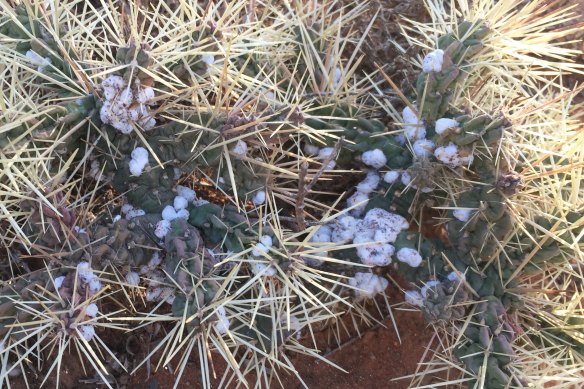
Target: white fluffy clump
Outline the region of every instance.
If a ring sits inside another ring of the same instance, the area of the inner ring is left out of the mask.
[[[140,274],[144,275],[148,278],[149,282],[149,286],[157,286],[160,284],[164,283],[165,279],[165,275],[160,271],[156,268],[161,264],[162,260],[159,253],[155,251],[152,255],[147,265],[141,266],[140,270]]]
[[[126,276],[126,281],[129,285],[134,286],[138,286],[140,282],[140,277],[138,273],[136,272],[130,271]]]
[[[362,215],[366,207],[369,200],[369,195],[360,191],[356,191],[352,196],[347,199],[347,207],[355,207],[350,210],[351,215],[358,217]]]
[[[89,175],[96,180],[101,180],[101,176],[100,175],[101,171],[99,161],[97,160],[92,160],[90,166],[90,168]]]
[[[156,225],[154,233],[159,239],[163,239],[168,233],[171,229],[171,226],[170,221],[166,220],[160,220]]]
[[[424,139],[426,135],[426,129],[423,123],[413,110],[407,105],[402,112],[402,116],[404,124],[404,134],[407,139],[412,140],[420,139]],[[418,107],[414,106],[416,109]]]
[[[272,100],[276,97],[274,92],[266,88],[262,88],[261,91],[261,92],[265,97],[268,100]]]
[[[150,302],[155,301],[159,301],[160,297],[162,293],[162,288],[148,288],[145,296],[146,300]]]
[[[163,210],[161,214],[163,221],[166,221],[170,222],[176,219],[181,218],[185,220],[189,218],[189,213],[186,207],[188,204],[182,196],[178,196],[174,198],[173,205],[167,205]]]
[[[330,156],[334,151],[334,148],[330,147],[325,147],[327,148],[323,148],[318,151],[318,159],[323,160]],[[331,170],[335,168],[336,164],[335,160],[331,160],[326,167],[327,170]]]
[[[75,232],[77,234],[87,234],[86,230],[85,229],[78,226],[74,226],[73,228],[73,232]]]
[[[268,253],[269,249],[272,247],[273,243],[271,236],[267,235],[263,235],[260,239],[260,241],[256,244],[252,250],[252,255],[258,257],[263,255],[263,253]],[[269,264],[259,262],[261,263],[252,263],[251,268],[252,272],[257,275],[261,273],[264,276],[269,277],[274,276],[277,272],[276,268]]]
[[[107,101],[111,101],[115,99],[118,94],[121,94],[122,90],[127,89],[127,84],[125,80],[121,77],[116,75],[111,75],[106,78],[101,84],[103,91],[105,97]]]
[[[386,289],[389,284],[389,282],[384,278],[371,273],[361,273],[357,272],[353,277],[348,279],[348,284],[355,288],[355,293],[356,297],[361,298],[373,298],[376,294],[381,293]]]
[[[230,325],[230,321],[227,317],[227,314],[225,309],[223,306],[219,306],[216,312],[216,314],[218,318],[217,323],[216,321],[214,325],[216,330],[221,334],[225,334],[228,332]]]
[[[155,252],[151,257],[151,258],[148,263],[148,267],[153,269],[154,268],[155,268],[161,264],[162,260],[158,252]]]
[[[474,211],[473,209],[465,208],[460,208],[462,209],[457,209],[453,211],[453,216],[457,219],[463,222],[467,222],[471,217]]]
[[[236,144],[232,150],[231,151],[238,156],[240,156],[242,157],[246,155],[248,150],[248,146],[247,143],[242,140],[238,140]]]
[[[188,205],[188,200],[185,198],[179,195],[174,198],[173,205],[176,211],[177,210],[186,209]]]
[[[196,192],[192,189],[181,185],[177,185],[176,189],[178,196],[185,198],[188,202],[192,202],[197,199]]]
[[[308,155],[318,155],[320,151],[320,148],[317,146],[307,143],[306,143],[303,148],[304,153]]]
[[[434,72],[440,72],[442,69],[444,57],[444,50],[438,49],[429,53],[425,56],[423,60],[422,67],[423,72],[427,73]]]
[[[164,299],[167,304],[172,305],[176,297],[176,294],[174,289],[172,288],[165,288],[164,292],[163,293]]]
[[[201,57],[201,61],[210,66],[211,65],[215,62],[215,58],[214,55],[210,54],[206,53],[208,54],[202,54]]]
[[[266,200],[266,195],[265,191],[259,191],[258,190],[252,199],[252,203],[256,206],[263,204]]]
[[[57,289],[61,288],[62,285],[64,281],[65,277],[66,276],[60,276],[56,278],[55,277],[54,282],[55,288]]]
[[[77,266],[77,275],[80,280],[85,284],[86,284],[92,279],[96,276],[95,275],[92,270],[88,262],[84,261],[81,261]]]
[[[164,301],[169,304],[172,304],[176,296],[175,295],[174,288],[168,287],[149,287],[146,292],[146,296],[145,297],[147,301],[151,302]]]
[[[332,88],[335,89],[339,86],[340,81],[342,77],[342,72],[340,68],[338,67],[336,67],[334,71],[333,76]]]
[[[99,311],[98,312],[98,308],[96,304],[92,303],[93,304],[89,304],[85,309],[85,314],[88,316],[92,317],[96,317]]]
[[[391,213],[380,208],[375,208],[368,211],[360,227],[374,231],[374,237],[375,241],[393,242],[397,239],[398,234],[403,230],[409,229],[409,225],[405,218],[397,214]]]
[[[131,155],[132,159],[144,164],[148,163],[148,159],[149,155],[148,151],[145,148],[141,147],[137,147],[132,151]]]
[[[356,226],[353,243],[357,245],[356,250],[361,262],[367,265],[376,266],[385,266],[390,264],[395,250],[391,244],[396,240],[399,232],[409,227],[407,221],[399,215],[390,213],[380,208],[376,208],[368,211],[363,220],[359,221]]]
[[[452,167],[456,167],[471,163],[473,159],[473,154],[464,157],[459,154],[459,150],[458,146],[451,142],[448,146],[439,147],[434,151],[434,155],[438,160],[447,165]]]
[[[125,134],[131,133],[134,129],[133,122],[139,125],[145,130],[150,130],[156,125],[156,121],[152,116],[148,107],[156,95],[151,87],[143,87],[139,85],[132,89],[122,77],[115,75],[110,75],[101,83],[105,100],[100,111],[100,117],[103,123],[108,124]]]
[[[88,282],[89,294],[92,296],[96,294],[102,289],[102,285],[100,280],[96,277],[94,277]]]
[[[140,176],[142,173],[145,167],[148,163],[149,155],[148,151],[142,147],[136,147],[131,154],[132,159],[129,162],[129,169],[132,176]]]
[[[420,139],[424,139],[426,134],[426,130],[425,127],[418,126],[412,125],[408,125],[404,127],[404,133],[407,139],[411,140],[409,141]]]
[[[95,335],[95,329],[93,325],[88,324],[86,325],[82,325],[78,327],[80,333],[83,338],[84,339],[89,342]]]
[[[436,134],[441,135],[451,129],[456,128],[460,125],[459,124],[456,120],[448,118],[441,118],[436,121],[435,126],[435,130]]]
[[[368,194],[372,192],[377,189],[378,186],[380,181],[380,176],[375,172],[369,172],[364,180],[359,183],[356,187],[357,191]]]
[[[202,206],[206,204],[209,204],[209,201],[204,199],[199,199],[192,202],[195,207],[199,207]]]
[[[336,243],[340,243],[349,241],[353,241],[355,235],[358,223],[358,220],[351,216],[343,216],[335,221],[334,227],[331,234],[331,241]]]
[[[402,116],[404,124],[414,124],[418,123],[419,119],[416,113],[409,107],[411,106],[406,106],[402,111]],[[417,107],[415,104],[414,107],[417,111]]]
[[[447,277],[448,280],[455,282],[460,282],[463,280],[465,280],[465,276],[464,274],[460,274],[460,276],[457,272],[453,271],[454,272],[449,273]]]
[[[387,159],[384,153],[379,149],[373,149],[375,150],[370,150],[363,153],[361,157],[363,163],[376,169],[380,169],[387,163]]]
[[[427,293],[429,289],[435,286],[440,284],[440,282],[435,280],[430,280],[432,281],[429,281],[423,286],[421,290],[421,294],[425,300],[427,297]]]
[[[332,239],[332,234],[333,228],[328,225],[323,225],[318,228],[316,232],[312,235],[309,241],[319,243],[330,243]],[[328,257],[329,255],[327,250],[320,251],[311,253],[312,256],[319,257]],[[320,265],[324,261],[317,258],[312,257],[308,259],[308,263],[312,262],[316,265]],[[317,249],[320,245],[316,245]]]
[[[260,239],[260,240],[255,246],[252,250],[252,255],[255,256],[262,256],[262,253],[267,253],[272,246],[273,245],[273,241],[270,235],[263,235]]]
[[[332,227],[331,227],[327,225],[322,225],[324,226],[320,226],[317,230],[312,236],[310,240],[312,242],[331,242],[332,231]]]
[[[261,273],[262,275],[263,276],[267,277],[271,277],[277,274],[277,272],[276,268],[269,264],[265,263],[253,263],[252,262],[251,267],[252,272],[256,275]]]
[[[169,221],[169,222],[178,218],[178,215],[174,207],[170,205],[167,205],[162,211],[162,216],[163,220]]]
[[[28,50],[25,55],[27,59],[29,59],[31,63],[37,67],[38,72],[43,72],[46,68],[46,67],[50,66],[52,62],[50,58],[48,57],[43,57],[41,56],[33,50]]]
[[[160,286],[165,282],[166,278],[165,274],[161,271],[156,269],[152,269],[147,267],[142,267],[140,272],[146,272],[146,276],[148,281],[148,285],[152,287],[155,287]]]
[[[405,292],[405,302],[411,305],[420,307],[423,306],[424,302],[424,298],[420,292],[416,290],[409,290]]]
[[[393,184],[399,178],[400,174],[398,171],[389,171],[385,173],[384,178],[383,178],[386,183]]]
[[[133,209],[129,211],[128,211],[125,217],[127,220],[131,220],[132,219],[140,216],[144,216],[146,214],[144,210],[140,209]]]
[[[154,90],[150,87],[146,87],[140,89],[137,94],[137,101],[141,104],[147,104],[152,101],[155,97],[155,95]]]
[[[356,247],[357,255],[363,264],[371,266],[386,266],[390,264],[395,250],[393,246],[388,243],[372,242],[372,238],[358,233],[352,242],[357,245]]]
[[[301,334],[302,326],[300,322],[300,321],[296,315],[290,315],[289,320],[290,321],[286,321],[286,319],[283,319],[280,323],[283,327],[292,332],[295,334],[296,339],[300,339],[301,338]]]
[[[416,156],[420,158],[427,158],[432,155],[433,152],[435,148],[435,144],[433,141],[426,139],[419,139],[414,142],[413,147],[413,151]]]
[[[350,212],[352,216],[361,216],[365,209],[369,200],[369,194],[376,190],[380,181],[380,175],[376,172],[373,171],[368,173],[365,179],[356,186],[357,191],[347,199],[347,207],[352,208]],[[385,155],[378,148],[364,153],[362,157],[363,162],[375,168],[380,168],[385,164],[386,160]]]
[[[130,204],[124,204],[121,208],[121,213],[125,215],[126,220],[130,220],[136,217],[142,216],[146,214],[142,209],[135,208]],[[118,221],[122,217],[120,216],[117,220],[114,217],[114,222]]]
[[[407,264],[412,267],[419,267],[423,260],[420,254],[417,250],[410,248],[402,248],[398,250],[396,255],[398,260]]]

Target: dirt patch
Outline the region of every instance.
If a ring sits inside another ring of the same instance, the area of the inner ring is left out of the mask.
[[[371,386],[401,389],[409,387],[409,379],[393,380],[407,375],[414,374],[418,363],[422,357],[431,338],[433,330],[429,327],[420,312],[404,310],[403,308],[393,308],[392,312],[399,332],[399,337],[390,319],[384,319],[381,324],[370,330],[364,327],[360,328],[361,338],[353,330],[348,334],[343,335],[339,345],[335,342],[329,340],[330,334],[325,330],[315,333],[318,347],[328,360],[347,372],[344,372],[325,362],[308,356],[289,355],[290,359],[306,386],[310,388],[322,388],[331,387],[345,389]],[[176,378],[169,369],[161,369],[148,378],[144,370],[133,376],[129,386],[137,389],[170,388],[174,385]],[[179,388],[202,388],[198,361],[191,357],[180,383]],[[297,377],[287,372],[280,372],[282,387],[294,389],[304,387]],[[387,290],[389,301],[400,301],[402,293],[398,286],[392,285]],[[217,356],[214,361],[217,377],[212,382],[217,385],[226,364]],[[254,378],[249,376],[250,386],[254,385]],[[281,386],[274,382],[271,387],[277,388]]]
[[[417,364],[420,360],[431,337],[432,330],[428,328],[420,313],[394,310],[394,315],[401,338],[401,342],[390,320],[385,320],[382,326],[365,332],[363,336],[329,353],[327,359],[346,371],[345,373],[321,361],[304,357],[293,360],[300,376],[309,388],[321,388],[330,387],[347,389],[367,386],[388,387],[399,389],[409,387],[409,379],[393,381],[394,379],[415,373]],[[285,388],[303,388],[299,381],[291,377],[283,381]]]

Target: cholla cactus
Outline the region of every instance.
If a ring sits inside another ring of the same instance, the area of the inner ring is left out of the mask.
[[[503,388],[513,381],[506,367],[516,356],[511,346],[516,335],[514,329],[507,321],[505,309],[497,298],[492,298],[477,305],[477,320],[467,327],[464,334],[468,341],[465,345],[455,349],[455,353],[473,375],[478,375],[486,362],[485,377],[481,380],[484,387],[493,388]],[[478,380],[471,380],[468,385],[475,385]],[[525,385],[519,378],[517,384]]]
[[[431,124],[435,122],[446,113],[454,91],[467,75],[466,69],[472,61],[473,56],[479,53],[486,46],[482,41],[491,31],[482,20],[472,21],[463,21],[456,27],[455,32],[443,35],[439,38],[436,49],[425,55],[422,65],[422,71],[417,80],[417,98],[424,103],[419,103],[421,116]]]
[[[256,377],[255,387],[271,386],[280,369],[295,371],[287,351],[314,355],[310,341],[296,339],[319,324],[340,329],[339,317],[346,312],[357,328],[378,321],[370,308],[384,315],[392,307],[386,294],[391,272],[399,273],[407,304],[417,307],[439,332],[453,365],[464,365],[464,380],[485,387],[529,384],[534,374],[519,371],[520,347],[533,349],[549,335],[519,337],[525,309],[536,311],[557,272],[580,268],[582,227],[581,155],[581,135],[566,122],[566,92],[558,97],[554,82],[542,83],[548,71],[579,70],[576,66],[537,57],[564,59],[570,52],[542,42],[564,35],[551,27],[561,19],[540,15],[530,3],[514,12],[519,1],[480,1],[444,16],[442,4],[429,4],[433,26],[410,22],[420,37],[411,39],[412,29],[403,28],[411,44],[425,48],[415,90],[396,91],[405,105],[397,106],[369,91],[380,89],[373,75],[357,74],[358,55],[344,51],[353,41],[345,26],[362,12],[365,6],[337,7],[336,1],[285,4],[269,1],[254,9],[245,2],[195,3],[179,0],[175,11],[145,2],[115,2],[97,9],[59,2],[23,2],[17,6],[1,5],[0,56],[2,111],[0,118],[2,241],[20,262],[14,264],[12,279],[0,292],[2,313],[1,379],[35,360],[58,355],[44,375],[60,369],[67,346],[76,345],[107,386],[112,386],[102,356],[117,358],[99,332],[159,324],[166,332],[134,372],[154,359],[158,368],[178,362],[176,388],[191,355],[199,354],[204,386],[211,386],[209,355],[219,355],[229,364],[220,385]],[[440,239],[426,233],[425,211],[432,206],[442,225]],[[540,323],[563,322],[562,311],[534,318]],[[577,338],[577,322],[561,334],[567,343]],[[519,40],[518,33],[537,34],[535,42]],[[556,122],[564,126],[568,135],[553,135]],[[539,289],[529,288],[531,278],[545,281]],[[43,260],[47,269],[40,272],[34,260]],[[531,59],[529,70],[517,58]],[[569,151],[575,159],[559,157]]]
[[[467,305],[470,300],[469,294],[461,280],[455,272],[451,272],[447,278],[441,281],[433,280],[429,281],[421,288],[420,292],[415,290],[407,291],[405,295],[406,302],[412,305],[419,306],[422,310],[426,319],[430,322],[448,322],[452,320],[464,318],[466,311]]]
[[[13,351],[19,359],[14,368],[31,355],[49,360],[56,354],[54,362],[50,363],[45,381],[53,370],[57,370],[57,386],[58,384],[63,360],[61,355],[72,345],[83,352],[88,358],[91,365],[106,383],[109,373],[105,368],[101,359],[94,354],[94,347],[101,348],[100,352],[104,352],[115,359],[113,352],[101,341],[95,341],[100,337],[95,329],[124,330],[121,326],[102,323],[112,314],[100,313],[101,302],[107,290],[99,276],[94,272],[87,262],[80,262],[76,268],[70,269],[63,275],[54,277],[50,272],[38,271],[30,274],[27,278],[19,280],[14,286],[4,287],[1,293],[3,302],[3,341],[2,358],[8,357]],[[46,349],[41,345],[46,345]]]

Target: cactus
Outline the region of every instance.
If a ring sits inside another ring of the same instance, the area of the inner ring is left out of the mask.
[[[496,242],[503,240],[513,229],[512,219],[507,211],[505,199],[495,188],[486,186],[479,188],[474,188],[462,194],[456,205],[462,209],[453,211],[453,219],[448,224],[449,240],[455,244],[460,257],[467,257],[469,262],[473,260],[485,261],[491,258],[499,249]]]
[[[105,268],[109,265],[113,265],[121,268],[137,268],[147,265],[153,254],[157,252],[156,242],[153,231],[156,224],[160,220],[160,216],[150,214],[127,220],[129,219],[122,219],[111,222],[104,220],[92,226],[92,241],[95,242],[90,249],[92,262],[96,268]]]
[[[481,21],[472,22],[463,20],[457,27],[457,35],[453,32],[439,37],[436,51],[429,54],[424,60],[424,71],[417,76],[416,91],[419,102],[418,105],[423,107],[420,114],[429,124],[433,124],[438,118],[443,117],[449,107],[454,91],[465,79],[467,72],[461,69],[471,61],[473,56],[480,52],[484,46],[482,42],[492,31]]]
[[[243,251],[246,245],[252,242],[253,236],[249,233],[246,219],[233,206],[229,206],[222,207],[211,203],[207,203],[190,211],[189,223],[201,230],[207,242],[214,245],[223,244],[228,251],[237,252]]]
[[[22,278],[12,286],[3,288],[0,292],[0,298],[3,316],[0,332],[23,359],[31,353],[45,353],[49,359],[54,353],[63,353],[68,344],[72,344],[87,352],[91,347],[89,343],[94,338],[99,336],[95,330],[101,326],[100,301],[104,293],[104,288],[99,277],[94,274],[88,263],[82,262],[76,268],[57,278],[45,271],[39,271],[29,274],[27,278]],[[97,357],[88,361],[101,378],[105,380],[102,358]],[[61,363],[49,366],[49,375],[54,369],[61,370]],[[114,353],[104,345],[101,351],[110,356]],[[49,347],[45,350],[39,346],[44,339]],[[35,341],[31,348],[28,342],[31,338]],[[3,348],[2,357],[9,351]],[[117,326],[107,325],[113,331]]]
[[[421,309],[427,321],[432,322],[448,322],[452,320],[464,318],[466,312],[466,308],[465,304],[470,300],[469,294],[461,284],[455,280],[446,280],[426,289],[426,295]]]
[[[171,230],[165,237],[165,244],[166,256],[165,260],[166,274],[173,278],[176,284],[183,290],[189,292],[189,278],[193,276],[197,277],[201,277],[209,273],[213,268],[215,264],[212,257],[202,248],[203,241],[198,230],[183,219],[175,219],[171,224]]]
[[[490,388],[506,388],[511,381],[511,375],[506,367],[516,356],[511,346],[516,334],[506,317],[506,312],[500,301],[494,297],[488,297],[477,305],[477,320],[468,326],[464,334],[468,340],[467,344],[454,350],[455,354],[465,365],[468,371],[476,377],[480,375],[482,369],[485,373],[484,386]],[[479,379],[475,377],[467,383],[469,388],[474,387]]]
[[[447,251],[443,244],[440,240],[424,237],[421,233],[410,231],[404,231],[399,234],[394,245],[396,249],[396,253],[403,248],[415,250],[418,252],[423,261],[419,266],[414,267],[404,262],[399,261],[398,270],[400,274],[409,282],[415,283],[421,280],[425,282],[435,277],[439,279],[446,278],[450,272],[448,264],[443,259],[442,254]]]
[[[353,118],[349,113],[349,108],[336,107],[333,109],[327,108],[311,112],[311,117],[307,117],[305,121],[308,126],[315,130],[336,134],[341,131],[345,146],[336,160],[340,165],[345,166],[360,161],[362,154],[370,150],[381,150],[386,158],[386,165],[392,169],[404,169],[411,163],[411,156],[407,149],[398,144],[393,137],[387,134],[387,129],[381,121],[374,119],[367,119],[360,117]],[[326,146],[331,147],[335,142],[334,138],[329,138],[324,140]],[[335,119],[321,119],[316,116],[331,117]],[[309,141],[309,145],[315,146]]]
[[[145,83],[147,84],[152,83],[152,76],[145,71],[147,69],[153,64],[153,60],[150,54],[150,49],[147,44],[137,45],[133,43],[126,47],[122,47],[117,50],[116,55],[116,60],[119,64],[128,66],[121,75],[126,80],[137,80],[141,83]]]
[[[35,252],[46,253],[45,249],[52,253],[58,253],[62,250],[68,251],[68,256],[74,261],[78,261],[83,253],[82,248],[90,241],[87,235],[80,227],[75,225],[79,221],[77,213],[64,203],[64,195],[61,193],[56,193],[54,200],[55,205],[51,208],[44,204],[28,199],[21,202],[21,209],[29,214],[30,216],[25,227],[25,232],[30,239],[36,249]]]
[[[193,288],[188,295],[186,294],[180,294],[175,297],[172,306],[173,316],[189,318],[186,329],[189,333],[194,330],[198,330],[201,323],[200,318],[200,311],[214,300],[216,294],[219,288],[219,284],[215,281],[205,281]]]
[[[577,158],[558,158],[581,134],[566,125],[565,137],[531,135],[546,119],[540,106],[565,114],[564,95],[544,101],[542,69],[576,69],[571,64],[553,65],[539,52],[532,64],[535,76],[509,59],[514,51],[507,46],[497,51],[506,33],[519,40],[507,22],[528,23],[540,42],[557,32],[546,18],[550,32],[542,32],[537,13],[504,8],[519,2],[496,2],[460,10],[461,21],[455,25],[435,17],[431,28],[415,24],[422,33],[413,43],[436,49],[425,56],[415,89],[397,93],[400,97],[415,96],[398,118],[391,98],[379,97],[380,84],[365,85],[374,77],[357,73],[345,22],[354,18],[365,6],[337,7],[329,1],[281,5],[270,1],[251,11],[245,2],[199,4],[180,0],[176,10],[141,2],[97,9],[26,1],[17,6],[0,5],[0,53],[10,60],[2,61],[2,113],[0,119],[2,241],[21,262],[0,292],[0,331],[7,346],[0,349],[2,366],[16,354],[19,362],[1,370],[0,387],[6,371],[25,370],[34,357],[60,356],[47,370],[61,369],[62,357],[72,344],[110,387],[102,356],[115,357],[98,332],[168,323],[143,363],[160,357],[159,367],[169,365],[179,356],[177,384],[193,351],[200,355],[204,385],[210,386],[208,355],[221,355],[228,365],[221,382],[245,381],[252,372],[258,385],[272,386],[279,367],[295,372],[285,352],[315,353],[294,336],[322,321],[340,328],[340,314],[346,310],[355,325],[379,321],[366,307],[377,306],[393,271],[407,284],[406,302],[419,307],[426,320],[460,343],[439,342],[464,365],[470,386],[504,387],[514,380],[524,384],[515,367],[514,340],[526,307],[543,303],[536,290],[550,288],[549,273],[561,268],[574,272],[582,229]],[[426,234],[428,207],[447,233],[441,240]],[[525,86],[504,82],[518,73],[524,75]],[[522,287],[535,275],[545,288]],[[217,196],[193,191],[208,184]],[[514,49],[523,56],[525,40]],[[542,199],[551,192],[559,197],[553,201]],[[549,292],[550,307],[559,299]],[[489,61],[506,66],[495,71]],[[92,186],[81,176],[90,172]],[[549,57],[564,58],[563,51]]]
[[[183,118],[189,125],[178,122],[172,122],[157,127],[149,131],[147,139],[150,150],[154,151],[154,155],[149,154],[148,165],[143,173],[138,176],[133,175],[130,169],[131,154],[133,149],[141,144],[137,136],[117,134],[112,129],[108,133],[109,143],[113,143],[121,155],[121,159],[108,157],[101,159],[100,165],[106,163],[106,173],[110,176],[115,189],[121,193],[126,193],[130,203],[135,204],[148,212],[161,211],[175,196],[172,185],[183,174],[190,173],[196,169],[207,174],[223,183],[219,186],[231,191],[236,190],[241,198],[245,198],[250,194],[265,188],[265,169],[256,165],[238,164],[238,173],[235,177],[234,188],[227,168],[221,167],[223,151],[221,147],[215,147],[222,141],[221,130],[230,126],[230,119],[197,114]],[[220,132],[202,130],[189,130],[190,126],[197,127],[209,126]],[[100,147],[107,148],[106,140],[100,142]],[[161,166],[159,161],[167,161]]]
[[[190,85],[192,78],[199,76],[203,76],[208,73],[210,64],[216,60],[214,54],[199,55],[184,56],[174,64],[169,66],[174,75],[186,85]],[[207,25],[201,26],[198,30],[194,31],[187,37],[188,41],[187,47],[196,48],[200,48],[210,52],[217,52],[219,48],[215,40],[221,40],[221,32],[216,29],[212,24],[208,23]]]
[[[72,63],[79,65],[75,52],[69,48],[67,44],[63,44],[62,37],[53,35],[40,20],[40,10],[36,7],[28,7],[24,4],[20,4],[11,12],[6,14],[0,21],[0,34],[10,38],[17,42],[15,47],[16,51],[26,56],[36,68],[40,72],[45,74],[44,79],[48,81],[43,87],[49,90],[54,90],[63,95],[67,94],[67,90],[76,89],[76,85],[72,80],[76,79],[75,70],[71,67]]]

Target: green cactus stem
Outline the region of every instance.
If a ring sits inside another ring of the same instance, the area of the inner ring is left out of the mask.
[[[420,115],[431,126],[438,118],[443,117],[447,110],[451,99],[457,86],[463,83],[468,74],[468,70],[461,70],[467,66],[474,56],[482,50],[484,46],[482,42],[486,36],[492,31],[480,21],[474,24],[464,20],[457,27],[458,33],[449,33],[439,38],[437,49],[443,51],[443,59],[440,71],[421,72],[417,78],[416,87],[418,105],[421,109]]]

